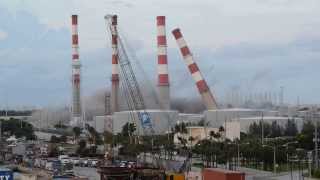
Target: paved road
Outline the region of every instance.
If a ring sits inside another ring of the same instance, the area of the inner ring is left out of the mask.
[[[80,167],[74,167],[74,171],[75,175],[88,177],[89,179],[90,180],[100,180],[99,173],[98,175],[97,170],[96,168]]]

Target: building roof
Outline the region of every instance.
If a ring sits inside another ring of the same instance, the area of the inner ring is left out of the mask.
[[[128,111],[124,111],[114,112],[117,113],[127,113],[142,112],[159,112],[170,113],[175,112],[173,113],[178,113],[178,111],[174,110],[169,110],[155,109],[147,109],[145,110],[138,110]]]
[[[227,170],[227,169],[213,168],[205,168],[205,170],[219,172],[229,174],[243,174],[243,172],[235,171]]]
[[[289,117],[275,116],[263,116],[263,120],[281,120],[296,119],[303,119],[301,118],[293,117]],[[256,116],[254,117],[250,117],[236,118],[234,119],[241,120],[261,120],[262,118],[262,116]]]

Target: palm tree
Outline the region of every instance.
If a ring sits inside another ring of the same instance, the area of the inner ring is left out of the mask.
[[[78,140],[80,136],[81,132],[81,128],[77,127],[74,127],[73,129],[74,139],[77,143],[78,141]]]

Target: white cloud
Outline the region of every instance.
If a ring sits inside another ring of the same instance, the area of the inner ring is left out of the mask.
[[[27,56],[15,50],[15,42],[11,41],[12,51],[17,52],[14,57],[6,58],[7,70],[0,72],[9,74],[9,76],[1,76],[3,81],[8,81],[9,85],[14,80],[21,81],[21,74],[26,74],[24,82],[29,83],[28,79],[33,75],[35,79],[40,78],[42,87],[47,87],[49,81],[51,86],[42,91],[43,97],[47,97],[47,91],[57,88],[62,97],[67,99],[68,95],[70,64],[70,34],[62,28],[70,28],[70,14],[79,14],[80,54],[83,65],[84,94],[88,94],[94,90],[105,86],[106,76],[110,76],[110,53],[109,42],[105,23],[103,18],[105,14],[115,13],[119,15],[119,23],[120,29],[135,50],[143,51],[142,61],[147,62],[145,66],[150,77],[155,77],[156,41],[155,16],[160,15],[167,15],[167,31],[171,73],[175,73],[171,77],[173,90],[179,87],[180,77],[189,77],[191,86],[193,82],[189,73],[184,65],[175,42],[171,34],[171,30],[176,27],[180,27],[203,72],[206,73],[208,65],[214,64],[216,68],[207,75],[207,79],[213,81],[215,77],[220,84],[216,87],[218,94],[232,86],[238,85],[250,78],[251,74],[261,71],[265,68],[272,69],[272,82],[262,82],[258,86],[270,85],[269,88],[285,85],[289,88],[296,85],[297,73],[300,68],[306,70],[302,72],[303,76],[299,82],[303,82],[310,77],[318,77],[317,72],[313,67],[319,67],[317,50],[313,50],[320,43],[313,37],[320,37],[320,10],[320,0],[243,0],[239,1],[229,0],[171,0],[102,0],[98,1],[86,0],[42,0],[36,3],[31,0],[1,0],[0,8],[9,9],[12,14],[24,10],[33,15],[25,30],[27,37],[21,37],[22,40],[29,39],[29,34],[35,33],[39,36],[33,45],[37,47]],[[16,24],[10,29],[2,29],[10,33],[10,39],[22,33],[13,31],[20,28],[22,20],[17,14]],[[303,41],[295,44],[287,50],[283,50],[298,39],[305,40],[307,36],[314,44],[308,44]],[[292,88],[291,97],[299,93],[306,94],[302,85],[301,88]],[[38,67],[26,66],[15,67],[21,64],[21,59]],[[310,82],[308,85],[309,89],[319,89],[320,87],[315,83]],[[38,32],[42,32],[42,29],[48,29],[47,37],[43,38]],[[45,50],[40,57],[38,47],[46,46]],[[310,96],[309,99],[319,101],[317,94],[313,94],[316,98]],[[3,24],[12,22],[3,17]],[[0,41],[2,32],[3,37],[9,35],[0,30]],[[63,56],[60,52],[58,46],[63,46]],[[50,29],[56,29],[58,33],[52,33]],[[26,41],[18,42],[18,47]],[[50,101],[50,99],[43,98],[43,101]],[[22,98],[16,96],[17,102]],[[196,89],[193,85],[194,93],[197,93]],[[18,76],[16,71],[22,72]],[[0,55],[9,53],[0,52]],[[47,59],[47,53],[51,55]],[[312,71],[312,76],[308,73]],[[37,23],[33,24],[35,19]],[[52,95],[51,99],[55,99]]]
[[[0,29],[0,40],[3,40],[7,38],[8,36],[8,34]]]
[[[106,29],[103,17],[105,14],[116,13],[119,15],[119,23],[125,35],[130,39],[143,42],[144,49],[149,52],[154,51],[155,45],[155,16],[160,15],[166,15],[168,27],[167,29],[169,46],[176,48],[176,44],[170,32],[174,27],[180,27],[191,47],[205,47],[212,48],[241,43],[262,43],[266,44],[277,43],[287,43],[297,38],[302,34],[314,34],[320,37],[320,26],[319,17],[320,1],[316,0],[298,1],[300,0],[244,0],[240,1],[228,0],[200,0],[196,2],[193,0],[121,0],[103,0],[99,1],[83,0],[69,0],[71,1],[59,0],[54,1],[48,0],[43,0],[37,3],[31,0],[20,1],[4,0],[5,4],[12,9],[23,9],[32,13],[39,17],[42,22],[53,28],[66,27],[70,28],[70,21],[69,16],[73,13],[79,14],[79,23],[80,43],[82,50],[90,50],[104,47],[109,44],[107,40]]]

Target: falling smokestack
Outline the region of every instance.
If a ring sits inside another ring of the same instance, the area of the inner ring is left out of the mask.
[[[117,24],[117,15],[113,15],[112,18],[111,32],[112,34],[112,75],[111,80],[112,84],[111,95],[111,113],[113,113],[119,111],[119,69],[118,60],[119,62],[118,47],[118,43]]]
[[[78,43],[78,16],[76,15],[72,15],[71,20],[72,18],[72,119],[70,124],[73,126],[80,126],[81,120],[81,106],[80,79],[80,72],[81,64],[79,59],[79,55],[78,48],[79,48]]]
[[[217,104],[212,94],[211,93],[209,88],[200,71],[197,65],[194,61],[193,57],[188,47],[186,42],[183,37],[181,31],[180,33],[180,29],[176,29],[172,31],[172,33],[176,40],[181,52],[185,62],[192,76],[196,83],[196,85],[202,97],[202,99],[205,105],[208,110],[216,109],[217,108]]]
[[[167,50],[166,34],[165,21],[165,16],[157,16],[157,38],[158,58],[158,90],[160,105],[162,109],[170,109],[170,94],[169,81],[168,71]]]

